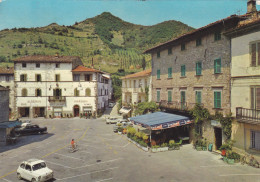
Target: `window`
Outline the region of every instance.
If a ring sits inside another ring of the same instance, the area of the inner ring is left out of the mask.
[[[172,78],[172,68],[168,68],[168,78]]]
[[[251,91],[251,109],[253,109],[260,110],[260,86],[258,87],[252,87],[250,93]]]
[[[157,73],[157,79],[160,79],[160,70],[158,68]]]
[[[40,74],[36,74],[35,77],[35,79],[37,82],[41,82],[41,75]]]
[[[6,80],[6,82],[9,82],[10,81],[10,77],[9,76],[5,76]]]
[[[215,74],[220,73],[221,73],[221,59],[217,59],[215,60],[214,61],[214,72]]]
[[[184,51],[186,49],[185,44],[181,44],[181,51]]]
[[[20,76],[20,81],[22,82],[26,82],[27,80],[27,74],[23,74],[21,75]]]
[[[57,74],[55,76],[55,81],[58,82],[60,81],[60,76],[61,75]]]
[[[255,149],[260,150],[260,132],[258,131],[251,131],[250,138],[250,148],[251,148]]]
[[[215,32],[214,37],[215,42],[216,41],[221,40],[221,32],[219,31],[220,32]]]
[[[35,92],[35,96],[40,97],[38,96],[42,96],[41,89],[36,89]]]
[[[36,63],[36,68],[40,68],[40,63]]]
[[[157,100],[155,101],[160,102],[160,90],[157,90]]]
[[[78,91],[76,87],[74,90],[74,96],[79,96],[79,89]]]
[[[197,104],[201,104],[201,91],[196,91],[195,94],[195,103]]]
[[[201,75],[202,71],[202,63],[201,62],[197,62],[196,65],[196,75]]]
[[[85,81],[91,81],[91,75],[90,74],[86,74],[85,77]]]
[[[168,55],[171,55],[172,53],[172,48],[168,48]]]
[[[27,66],[26,63],[22,63],[22,67],[25,68]]]
[[[24,169],[25,168],[25,164],[23,163],[19,166]]]
[[[91,90],[92,89],[88,88],[85,90],[86,96],[91,96]]]
[[[256,43],[254,43],[250,44],[250,48],[251,62],[251,66],[260,66],[260,42]]]
[[[22,89],[22,91],[21,95],[24,97],[28,96],[27,95],[27,89],[23,88],[25,89]]]
[[[170,90],[168,90],[168,102],[172,102],[172,91]]]
[[[55,66],[56,68],[60,68],[60,64],[58,63],[56,63]]]
[[[160,58],[160,51],[158,51],[157,54],[157,58]]]
[[[186,95],[185,91],[181,91],[181,109],[185,109],[186,107],[185,108],[186,104]]]
[[[80,74],[74,74],[73,77],[73,81],[80,81]]]
[[[219,91],[215,91],[214,94],[214,108],[221,108],[221,92]]]
[[[196,46],[200,46],[201,44],[201,38],[197,38],[199,39],[196,39]]]
[[[26,165],[25,168],[26,170],[31,171],[31,166],[30,165]]]
[[[185,65],[182,65],[181,68],[181,77],[185,77],[186,75],[186,69]]]
[[[142,81],[143,80],[139,79],[139,88],[143,87],[142,86]]]

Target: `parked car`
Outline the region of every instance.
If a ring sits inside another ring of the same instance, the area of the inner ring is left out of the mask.
[[[47,167],[45,161],[37,159],[30,159],[26,161],[23,161],[19,166],[17,170],[17,177],[19,180],[24,179],[34,182],[42,181],[46,181],[52,179],[54,175],[53,171]]]
[[[114,107],[115,103],[114,102],[110,102],[109,104],[109,108],[110,108]]]
[[[39,127],[39,125],[26,125],[25,127],[15,128],[15,133],[18,135],[22,135],[37,134],[42,134],[47,132],[47,127]]]
[[[113,125],[113,130],[114,132],[118,132],[118,126],[116,124],[114,127]]]
[[[116,117],[110,117],[106,119],[106,124],[116,124],[118,122],[118,118]]]

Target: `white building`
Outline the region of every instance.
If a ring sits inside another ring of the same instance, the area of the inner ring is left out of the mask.
[[[20,117],[76,117],[85,115],[87,113],[94,115],[108,104],[108,98],[104,95],[109,95],[108,91],[99,90],[99,88],[105,88],[108,83],[102,82],[103,72],[90,68],[84,67],[82,62],[79,57],[65,56],[35,56],[26,56],[14,60],[15,75],[16,101],[17,110]],[[100,97],[99,91],[102,92]]]

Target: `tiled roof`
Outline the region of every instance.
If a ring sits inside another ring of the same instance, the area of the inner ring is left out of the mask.
[[[132,78],[141,77],[150,76],[151,74],[151,69],[148,69],[146,70],[132,74],[128,75],[124,77],[121,77],[121,79],[125,79]]]
[[[73,68],[72,72],[102,72],[100,71],[92,68],[88,68],[81,65],[77,66],[74,70]]]
[[[71,63],[75,60],[81,59],[79,57],[73,56],[64,56],[48,55],[33,55],[31,56],[25,56],[18,58],[14,59],[14,62],[31,62],[29,63],[36,62],[42,62],[45,63],[43,62],[53,63],[51,62],[56,63]]]
[[[5,67],[0,67],[0,75],[5,74],[3,75],[10,74],[14,74],[14,68],[12,67],[9,68]]]
[[[198,32],[209,28],[220,23],[224,23],[222,22],[233,19],[238,19],[242,17],[237,15],[236,15],[232,15],[224,19],[219,20],[215,22],[209,24],[200,28],[196,29],[192,31],[182,35],[169,41],[165,42],[151,48],[144,51],[144,53],[149,53],[154,50],[157,50],[155,49],[159,48],[164,45],[175,42],[175,41],[185,38],[190,35],[192,35]]]

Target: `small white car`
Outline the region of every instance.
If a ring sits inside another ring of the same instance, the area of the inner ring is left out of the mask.
[[[35,159],[30,159],[26,161],[23,161],[19,166],[17,170],[17,177],[19,180],[24,179],[25,179],[32,182],[43,182],[49,180],[53,178],[53,171],[47,167],[45,162],[43,160]]]
[[[106,124],[116,124],[118,122],[118,118],[116,117],[110,117],[106,119]]]
[[[109,108],[110,108],[114,107],[115,103],[111,102],[109,104]]]

